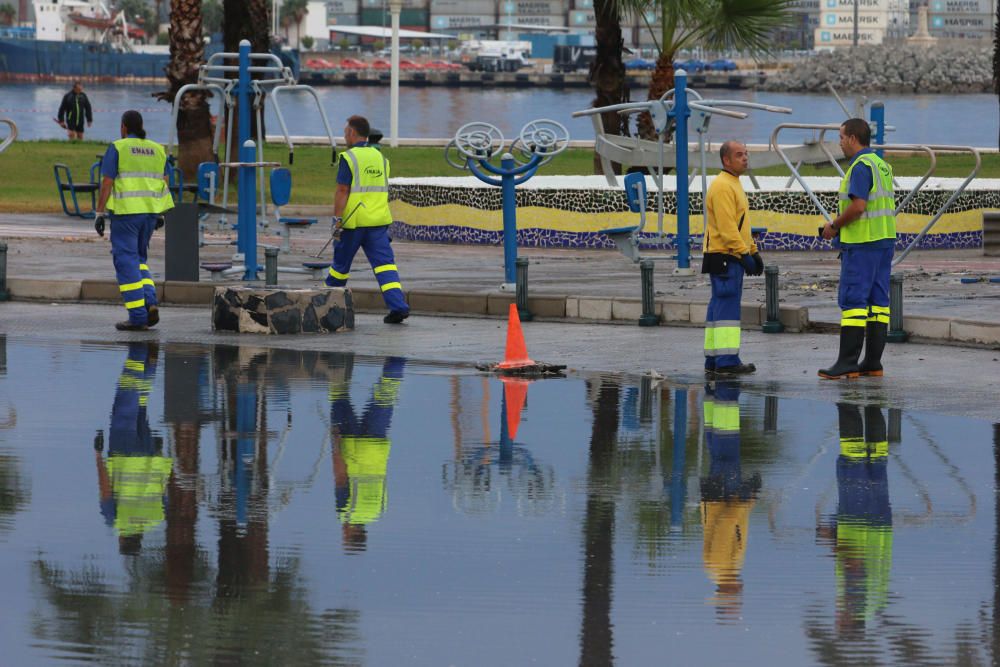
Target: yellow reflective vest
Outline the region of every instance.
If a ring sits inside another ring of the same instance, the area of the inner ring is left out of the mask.
[[[342,159],[346,159],[352,175],[351,189],[343,214],[345,218],[344,228],[374,227],[392,224],[392,217],[389,207],[389,162],[378,149],[366,146],[354,147],[343,153]]]
[[[839,212],[843,213],[850,203],[849,188],[851,173],[858,164],[862,163],[870,167],[873,177],[873,182],[864,212],[860,218],[840,229],[840,241],[847,244],[866,243],[896,237],[893,175],[891,166],[874,153],[865,153],[855,158],[842,179],[839,194]]]
[[[158,456],[130,456],[112,455],[107,460],[106,464],[116,504],[115,527],[122,536],[138,535],[159,524],[164,520],[163,498],[172,468],[172,459]]]
[[[386,483],[387,466],[391,445],[389,439],[380,437],[344,436],[341,445],[350,485],[349,506],[342,512],[338,513],[341,522],[357,525],[370,523],[377,520],[384,510],[387,502]]]
[[[111,197],[105,206],[116,215],[147,214],[157,214],[173,208],[174,204],[164,179],[164,171],[166,163],[166,155],[162,146],[150,140],[130,137],[113,142],[118,154],[118,173],[115,179]]]

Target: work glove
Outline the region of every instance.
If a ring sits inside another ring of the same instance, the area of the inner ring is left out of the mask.
[[[165,224],[165,217],[161,215],[156,217],[155,230],[161,229]]]
[[[765,265],[763,260],[759,252],[752,254],[752,257],[756,266],[755,271],[750,275],[758,276],[763,274]]]
[[[104,435],[103,430],[98,430],[95,435],[93,445],[94,450],[99,452],[103,451],[104,447]]]
[[[740,263],[744,269],[745,273],[749,275],[757,275],[754,273],[756,270],[756,263],[753,258],[750,254],[745,254],[740,257]]]
[[[107,216],[103,213],[97,214],[95,219],[94,228],[97,233],[100,237],[104,237],[105,230],[106,226],[106,220]]]
[[[341,235],[342,227],[342,218],[339,216],[333,216],[331,220],[331,237],[335,240],[339,240]]]

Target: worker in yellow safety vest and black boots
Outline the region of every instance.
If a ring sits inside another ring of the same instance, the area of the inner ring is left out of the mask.
[[[142,116],[138,111],[130,110],[124,113],[121,120],[121,138],[110,145],[103,158],[101,168],[102,182],[96,211],[95,230],[103,238],[110,211],[112,253],[118,284],[129,318],[115,325],[119,331],[141,331],[156,325],[160,319],[155,287],[147,261],[148,248],[153,232],[163,226],[163,213],[174,206],[168,186],[166,154],[161,144],[146,139]]]
[[[406,302],[388,233],[393,219],[389,207],[389,162],[378,149],[368,144],[370,125],[364,117],[355,115],[350,117],[344,130],[344,139],[349,148],[341,156],[334,202],[333,237],[336,241],[332,264],[325,282],[328,286],[339,287],[347,284],[353,259],[359,249],[363,249],[373,270],[389,312],[384,319],[384,323],[399,324],[409,316],[409,307]]]
[[[845,121],[840,128],[840,147],[851,162],[841,182],[839,194],[839,215],[822,229],[822,237],[830,241],[839,235],[835,244],[841,250],[841,270],[838,303],[842,313],[839,354],[835,365],[818,371],[820,378],[835,379],[883,375],[881,359],[886,342],[889,322],[889,290],[892,260],[896,238],[895,204],[892,167],[870,149],[871,131],[867,122],[859,117]],[[865,350],[865,358],[859,363],[863,346]]]
[[[753,363],[742,363],[739,355],[741,332],[741,299],[744,275],[758,276],[764,272],[764,264],[751,233],[748,201],[739,178],[749,167],[749,157],[746,145],[736,141],[725,141],[719,151],[724,170],[713,179],[706,195],[706,212],[704,254],[702,273],[710,274],[711,296],[706,313],[704,348],[706,373],[717,375],[736,375],[753,373],[756,369]]]
[[[151,433],[147,413],[148,397],[152,387],[158,352],[156,344],[131,343],[117,386],[111,414],[109,452],[106,460],[101,460],[105,434],[100,430],[95,437],[94,444],[100,494],[101,513],[118,534],[120,553],[133,556],[140,551],[143,534],[164,521],[166,488],[172,471],[172,459],[162,455],[163,439]]]
[[[880,408],[875,405],[864,406],[863,416],[859,405],[837,404],[840,436],[840,455],[837,460],[838,505],[836,519],[817,528],[818,537],[833,542],[837,588],[837,628],[840,635],[851,635],[860,632],[888,602],[893,544],[893,530],[888,481],[888,444],[886,423]]]
[[[331,383],[330,388],[333,467],[337,516],[341,523],[345,549],[349,551],[364,551],[367,541],[367,525],[380,519],[387,502],[386,481],[388,460],[391,446],[388,433],[405,365],[404,358],[390,357],[384,361],[380,379],[376,382],[362,416],[358,419],[351,402],[349,392],[351,361],[342,380]]]

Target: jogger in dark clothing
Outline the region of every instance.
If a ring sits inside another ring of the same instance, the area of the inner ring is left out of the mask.
[[[84,121],[88,127],[92,125],[93,117],[91,105],[87,96],[83,91],[82,84],[76,80],[71,90],[64,96],[58,111],[57,120],[60,126],[67,130],[69,140],[82,140],[84,136]]]

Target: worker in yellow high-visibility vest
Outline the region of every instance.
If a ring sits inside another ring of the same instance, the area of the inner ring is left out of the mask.
[[[823,238],[830,240],[839,237],[835,244],[841,250],[841,269],[838,303],[842,313],[838,359],[832,366],[818,371],[819,377],[834,379],[884,375],[881,359],[886,342],[889,322],[889,285],[896,235],[895,206],[892,167],[870,148],[872,130],[864,119],[854,118],[846,121],[840,127],[840,147],[851,162],[841,182],[839,194],[839,215],[823,228]],[[859,363],[863,346],[865,350],[865,358]]]
[[[399,324],[409,316],[410,310],[405,298],[389,235],[389,227],[393,221],[389,206],[389,163],[377,147],[368,144],[371,129],[368,120],[361,116],[355,115],[350,117],[344,130],[344,139],[349,148],[341,156],[334,202],[333,233],[337,241],[326,285],[333,287],[345,286],[349,278],[351,265],[358,250],[363,249],[372,268],[389,312],[384,319],[384,323]]]
[[[168,187],[166,153],[161,145],[146,138],[142,116],[135,110],[124,112],[121,121],[121,139],[113,142],[104,155],[101,166],[102,182],[96,211],[95,230],[103,238],[108,215],[110,211],[112,253],[118,284],[129,318],[116,324],[116,329],[128,331],[144,330],[159,323],[159,313],[155,285],[147,262],[148,248],[153,232],[163,225],[162,214],[175,206]]]

